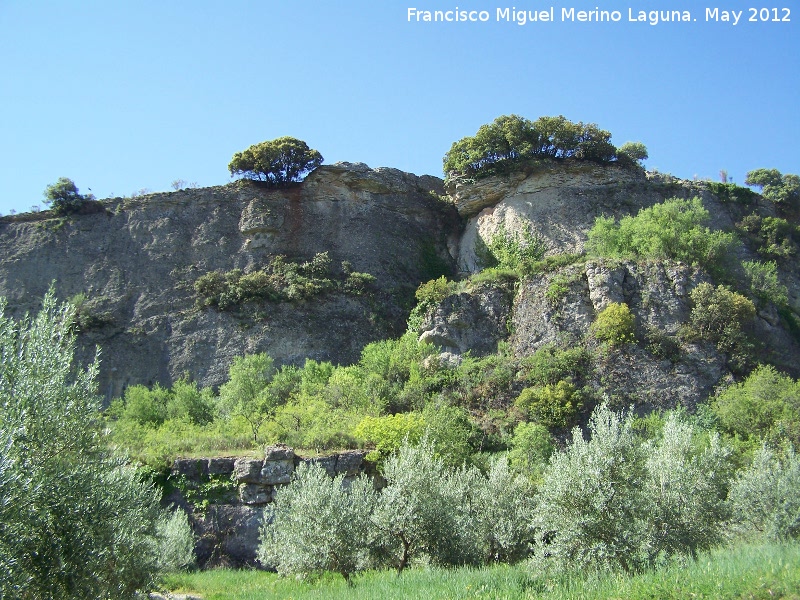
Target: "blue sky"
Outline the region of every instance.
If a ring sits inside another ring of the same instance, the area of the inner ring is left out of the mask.
[[[794,0],[769,5],[791,7],[790,22],[749,22],[746,2],[701,5],[697,0],[533,2],[353,1],[72,1],[0,0],[0,212],[23,211],[41,202],[43,189],[62,175],[73,179],[83,193],[90,187],[96,196],[129,195],[141,189],[168,190],[176,178],[206,186],[230,182],[227,166],[233,153],[263,140],[289,135],[305,140],[331,163],[344,160],[441,176],[441,159],[452,143],[500,115],[514,113],[530,118],[561,114],[574,121],[594,122],[613,133],[612,142],[643,141],[650,151],[648,166],[683,177],[716,177],[725,168],[736,182],[743,182],[746,171],[763,166],[800,174],[798,95],[800,88],[800,8]],[[406,19],[409,7],[425,10],[487,10],[492,18],[486,23],[415,23]],[[525,10],[554,10],[556,22],[521,25],[496,21],[496,10],[512,6]],[[695,22],[649,24],[628,21],[628,10],[689,10]],[[561,22],[561,8],[620,10],[621,22]],[[744,12],[739,24],[705,22],[705,7]]]

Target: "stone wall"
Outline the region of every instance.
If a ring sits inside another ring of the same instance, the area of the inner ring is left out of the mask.
[[[259,541],[259,529],[263,521],[266,507],[273,502],[275,490],[290,483],[295,470],[303,463],[320,465],[331,477],[343,475],[346,481],[362,475],[376,478],[377,485],[381,482],[372,464],[364,460],[365,451],[349,451],[325,456],[306,458],[297,456],[291,447],[280,445],[266,448],[264,457],[183,458],[175,461],[165,486],[164,504],[176,505],[187,512],[197,540],[195,549],[199,565],[204,568],[216,566],[257,566],[256,553]]]

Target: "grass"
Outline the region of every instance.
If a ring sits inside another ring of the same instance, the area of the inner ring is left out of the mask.
[[[315,581],[308,582],[260,571],[218,570],[168,576],[164,581],[165,588],[176,592],[197,594],[206,600],[329,599],[365,600],[378,598],[395,600],[424,598],[428,600],[461,599],[510,600],[514,599],[577,600],[623,599],[628,600],[716,599],[723,600],[800,600],[800,545],[748,545],[716,550],[698,558],[636,575],[608,574],[593,576],[575,574],[535,577],[523,566],[500,566],[477,569],[419,569],[407,571],[399,577],[392,571],[373,571],[354,577],[354,586],[348,587],[339,575],[327,575]]]

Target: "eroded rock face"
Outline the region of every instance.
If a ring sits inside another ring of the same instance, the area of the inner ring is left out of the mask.
[[[497,343],[508,336],[507,322],[511,314],[513,291],[507,287],[486,285],[470,293],[463,293],[449,296],[434,310],[429,313],[423,321],[420,339],[442,349],[443,353],[462,354],[471,351],[474,356],[482,356],[497,351]]]
[[[41,213],[29,221],[0,217],[0,296],[7,297],[11,313],[35,312],[52,281],[60,299],[86,293],[87,326],[79,337],[79,357],[85,364],[101,347],[100,388],[107,399],[120,394],[128,384],[169,384],[186,372],[203,386],[222,384],[232,359],[245,353],[268,352],[279,363],[302,363],[307,357],[339,363],[353,362],[367,343],[402,333],[415,288],[430,277],[431,260],[442,266],[454,260],[450,253],[460,225],[454,208],[436,198],[443,192],[441,179],[417,176],[392,169],[372,169],[362,164],[342,163],[315,169],[302,184],[283,189],[270,189],[248,182],[103,202],[99,212],[58,220]],[[301,262],[327,250],[335,268],[347,260],[355,270],[377,277],[377,289],[373,298],[333,293],[303,301],[251,305],[238,312],[195,308],[194,282],[209,271],[257,270],[278,254]]]
[[[516,173],[479,180],[469,185],[450,183],[448,191],[462,216],[469,219],[459,246],[458,267],[461,272],[472,273],[482,269],[481,245],[497,234],[501,228],[512,234],[526,229],[543,240],[549,254],[584,252],[587,233],[598,216],[622,217],[673,197],[686,198],[700,196],[712,215],[711,226],[715,228],[731,228],[743,213],[743,206],[722,203],[708,191],[704,182],[691,182],[654,174],[647,174],[639,168],[605,165],[582,161],[544,162],[529,173]]]

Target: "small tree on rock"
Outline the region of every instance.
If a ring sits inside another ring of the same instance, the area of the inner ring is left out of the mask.
[[[251,146],[247,149],[234,155],[228,166],[231,176],[240,175],[249,179],[264,181],[276,185],[280,185],[299,180],[303,174],[316,168],[322,164],[324,157],[316,150],[310,149],[305,142],[292,137],[282,137],[274,140],[262,142]]]
[[[60,177],[56,183],[47,186],[44,193],[45,198],[44,200],[45,204],[51,205],[53,210],[57,214],[65,214],[77,211],[85,202],[96,199],[92,194],[84,195],[80,194],[76,184],[71,179],[64,177]]]

